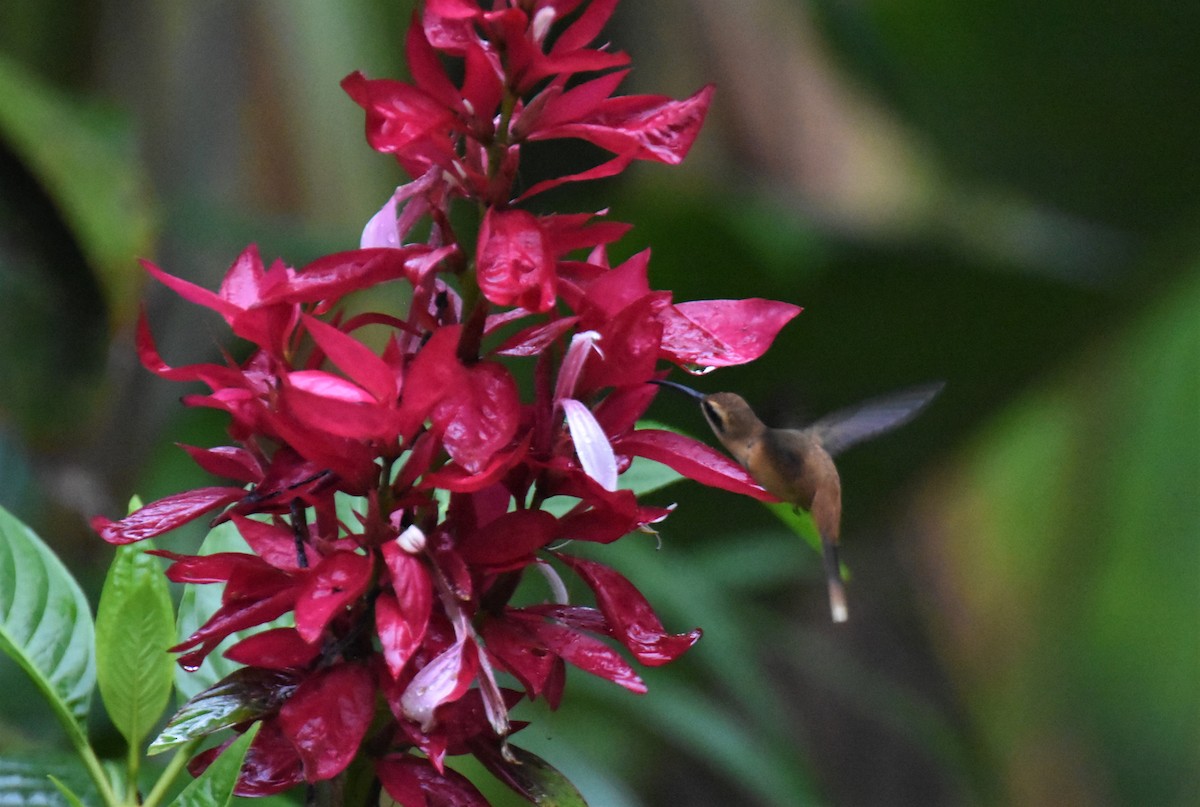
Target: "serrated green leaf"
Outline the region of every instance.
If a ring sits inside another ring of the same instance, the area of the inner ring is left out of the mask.
[[[222,752],[204,772],[184,789],[176,799],[172,801],[170,807],[223,807],[231,802],[240,770],[248,749],[259,728],[256,724]]]
[[[578,790],[563,774],[537,755],[510,744],[506,749],[515,762],[510,762],[498,759],[485,761],[492,773],[504,781],[539,807],[587,807],[586,802]]]
[[[258,718],[275,710],[296,687],[294,678],[285,673],[255,668],[241,668],[217,684],[188,701],[171,719],[163,731],[151,744],[147,753],[153,755],[232,726]]]
[[[23,668],[46,698],[76,747],[81,749],[87,745],[85,723],[96,678],[93,656],[94,630],[88,603],[78,585],[61,562],[33,531],[5,510],[0,507],[0,647]]]
[[[120,547],[107,575],[98,606],[96,626],[96,660],[99,689],[107,711],[114,724],[132,747],[138,746],[158,721],[167,705],[172,685],[174,662],[167,650],[175,641],[174,616],[166,579],[159,561],[146,552],[154,547],[146,541]]]

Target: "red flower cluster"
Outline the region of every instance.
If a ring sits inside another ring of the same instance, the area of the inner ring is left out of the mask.
[[[253,246],[240,255],[215,294],[145,264],[152,275],[190,301],[215,310],[254,350],[244,362],[169,367],[159,356],[143,318],[137,340],[142,363],[165,379],[204,383],[211,391],[184,400],[229,413],[232,446],[187,449],[200,467],[233,483],[168,496],[116,522],[98,517],[94,526],[110,543],[127,543],[160,534],[210,512],[234,524],[253,552],[171,556],[170,579],[188,583],[224,583],[222,607],[175,649],[191,669],[231,634],[292,614],[292,626],[267,629],[233,645],[225,655],[246,666],[237,679],[254,697],[262,725],[249,753],[237,792],[261,796],[338,775],[360,753],[370,756],[381,784],[400,804],[484,804],[472,785],[443,765],[447,755],[472,753],[504,779],[510,707],[522,697],[560,701],[567,663],[639,693],[646,687],[615,644],[648,666],[671,662],[695,642],[701,633],[668,634],[639,590],[611,568],[555,550],[571,540],[607,543],[664,519],[669,510],[640,504],[617,480],[635,456],[659,461],[704,484],[769,499],[738,465],[701,442],[635,425],[656,393],[663,361],[689,369],[738,365],[760,356],[798,307],[763,299],[676,303],[647,284],[648,252],[611,268],[604,249],[629,228],[598,215],[534,215],[516,205],[559,183],[613,175],[637,158],[677,164],[695,139],[711,97],[711,87],[682,102],[654,96],[613,96],[628,57],[589,45],[611,14],[616,0],[510,0],[485,11],[472,0],[427,0],[407,36],[413,85],[352,75],[342,85],[367,112],[367,141],[396,158],[412,177],[367,224],[358,250],[329,255],[297,270],[278,262],[266,267]],[[513,187],[524,142],[567,137],[585,139],[615,155],[587,171],[540,182],[519,195]],[[406,289],[407,315],[342,314],[346,294],[393,281]],[[555,602],[519,605],[512,596],[529,568],[546,576]],[[473,245],[453,230],[449,208],[464,199],[483,212]],[[594,592],[595,607],[568,603],[558,570],[569,569]],[[509,368],[531,362],[532,389],[523,394]],[[502,689],[501,672],[521,688]],[[338,502],[357,501],[353,517]],[[457,62],[461,86],[446,70]]]

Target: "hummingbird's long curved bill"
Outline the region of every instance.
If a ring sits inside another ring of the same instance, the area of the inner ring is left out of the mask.
[[[702,400],[706,397],[703,393],[681,384],[663,379],[651,379],[649,383],[667,387],[674,389],[698,400]]]

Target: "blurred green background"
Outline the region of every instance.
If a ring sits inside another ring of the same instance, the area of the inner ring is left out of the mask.
[[[914,425],[848,453],[842,464],[851,623],[830,626],[817,556],[761,506],[682,483],[657,497],[681,506],[662,528],[662,548],[630,538],[601,553],[635,580],[675,631],[703,626],[705,639],[677,665],[645,672],[651,693],[641,699],[574,673],[562,711],[538,716],[521,740],[570,775],[596,805],[1190,805],[1200,799],[1200,22],[1200,5],[1166,1],[860,0],[701,2],[624,3],[605,36],[636,60],[625,91],[686,95],[711,80],[719,89],[706,129],[682,169],[641,164],[621,178],[547,196],[546,209],[612,211],[637,227],[616,252],[653,246],[652,284],[686,299],[765,296],[805,306],[763,361],[698,380],[697,387],[740,391],[775,425],[788,425],[899,386],[945,378],[945,393]],[[94,597],[111,551],[85,528],[92,513],[118,514],[133,491],[148,499],[205,482],[172,442],[219,443],[221,419],[178,406],[179,390],[138,367],[130,333],[139,304],[147,308],[164,355],[173,365],[215,357],[223,337],[218,323],[144,283],[137,256],[211,288],[248,241],[294,265],[357,243],[359,229],[403,176],[363,142],[361,112],[337,88],[347,72],[401,76],[405,2],[291,0],[6,0],[0,7],[0,500],[49,540]],[[60,739],[13,666],[0,662],[0,754],[52,746]],[[689,404],[663,396],[651,414],[699,435],[705,424]],[[544,155],[568,164],[580,156],[568,150]]]

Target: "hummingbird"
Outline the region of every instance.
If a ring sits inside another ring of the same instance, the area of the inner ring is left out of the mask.
[[[834,412],[802,429],[766,427],[743,397],[731,392],[705,394],[673,381],[655,380],[651,382],[672,388],[698,400],[703,414],[719,441],[762,487],[780,499],[811,513],[820,537],[833,622],[844,622],[849,618],[838,553],[841,507],[841,482],[833,458],[850,447],[911,421],[945,386],[940,382],[918,386]]]

